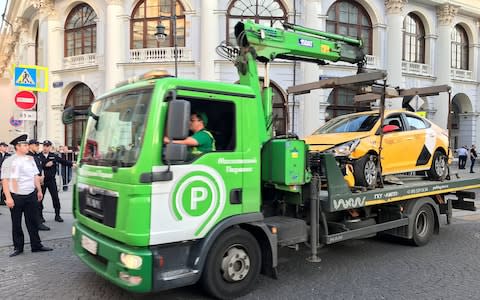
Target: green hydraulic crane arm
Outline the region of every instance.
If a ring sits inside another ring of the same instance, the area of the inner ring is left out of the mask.
[[[314,62],[325,64],[325,61],[333,61],[331,62],[343,61],[356,64],[363,64],[365,57],[363,49],[363,44],[361,40],[348,37],[336,34],[324,32],[288,23],[284,23],[284,29],[274,28],[260,24],[256,24],[249,20],[244,22],[239,22],[235,27],[235,34],[237,41],[238,47],[252,47],[255,51],[257,56],[256,59],[262,62],[269,62],[277,58]]]
[[[262,100],[258,102],[258,110],[263,113],[263,118],[258,118],[258,125],[260,134],[259,139],[262,144],[273,136],[272,123],[272,90],[269,83],[268,68],[265,73],[263,88],[260,83],[257,66],[257,61],[265,63],[267,67],[270,62],[277,58],[310,62],[324,64],[328,61],[336,62],[341,61],[357,64],[360,73],[365,61],[365,55],[363,51],[363,42],[359,40],[335,34],[323,32],[296,25],[285,23],[283,29],[274,28],[248,21],[238,22],[234,28],[236,40],[239,47],[235,63],[240,79],[240,84],[250,86],[258,98]]]

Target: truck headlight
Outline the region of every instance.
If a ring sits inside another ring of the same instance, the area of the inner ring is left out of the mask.
[[[336,156],[349,156],[355,149],[359,144],[361,140],[357,139],[356,140],[350,141],[336,146],[330,149],[328,152],[332,153]]]
[[[120,260],[125,267],[129,269],[138,269],[142,266],[143,260],[140,256],[135,255],[131,254],[121,253],[120,256]]]

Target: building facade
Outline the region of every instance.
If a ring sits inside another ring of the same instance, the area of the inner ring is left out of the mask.
[[[164,69],[181,77],[230,82],[237,81],[236,70],[231,62],[216,54],[215,49],[221,42],[234,43],[233,27],[237,21],[251,19],[256,22],[277,26],[286,21],[325,31],[363,38],[367,55],[367,68],[387,70],[389,85],[402,88],[423,87],[446,84],[452,87],[451,99],[452,141],[454,147],[480,143],[480,120],[479,69],[480,1],[454,0],[258,0],[80,0],[23,0],[9,2],[2,25],[0,41],[0,88],[6,108],[0,116],[0,139],[7,140],[23,132],[41,139],[48,138],[60,145],[76,146],[79,142],[86,120],[79,116],[72,125],[62,126],[61,113],[65,107],[85,108],[96,98],[126,79],[154,69]],[[289,86],[316,81],[323,77],[333,77],[356,74],[356,67],[345,63],[332,63],[326,66],[281,61],[271,64],[270,76],[274,90],[274,120],[277,133],[292,131],[302,136],[308,135],[327,120],[341,114],[369,109],[370,105],[353,103],[353,92],[343,89],[317,90],[302,96],[288,96],[285,91]],[[38,92],[37,120],[11,125],[16,116],[13,98],[18,89],[13,85],[12,65],[35,65],[48,67],[48,92]],[[414,99],[416,109],[426,111],[429,118],[446,129],[449,112],[448,94]],[[158,24],[165,25],[166,39],[156,41],[155,32]],[[412,99],[395,99],[388,102],[389,107],[398,107]]]

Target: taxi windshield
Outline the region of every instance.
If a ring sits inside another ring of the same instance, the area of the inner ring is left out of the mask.
[[[316,134],[338,133],[355,132],[366,132],[371,130],[374,126],[378,120],[379,116],[378,114],[362,114],[358,115],[345,115],[337,117],[329,121],[313,133]]]

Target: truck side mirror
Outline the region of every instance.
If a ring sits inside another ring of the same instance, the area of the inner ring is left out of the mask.
[[[62,114],[62,121],[64,125],[72,124],[74,120],[74,108],[73,106],[65,109]]]
[[[166,132],[169,139],[174,140],[182,140],[188,137],[189,131],[189,125],[191,109],[190,102],[183,100],[177,100],[176,97],[175,91],[170,91],[169,96],[171,99],[169,103],[168,115]],[[178,144],[168,143],[170,144],[165,145],[165,160],[175,163],[176,162],[186,161],[188,156],[187,146]]]
[[[177,140],[181,140],[187,138],[189,133],[190,107],[190,102],[183,100],[171,100],[169,104],[167,127],[167,136],[171,139]]]
[[[73,123],[74,121],[74,117],[80,115],[88,115],[88,110],[75,110],[73,106],[71,107],[65,108],[62,114],[62,121],[64,125],[68,125]]]
[[[170,144],[166,144],[164,155],[165,155],[165,160],[175,164],[175,162],[183,162],[187,160],[188,154],[188,150],[186,145],[177,144],[169,143]]]

